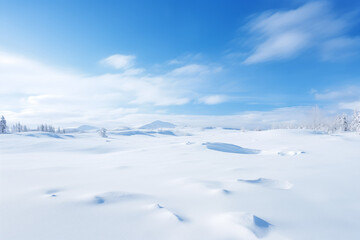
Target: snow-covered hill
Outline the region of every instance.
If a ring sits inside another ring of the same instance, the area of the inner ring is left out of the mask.
[[[157,121],[152,122],[148,124],[141,126],[140,129],[157,129],[170,128],[174,128],[177,126],[173,124],[168,122],[165,122],[157,120]]]

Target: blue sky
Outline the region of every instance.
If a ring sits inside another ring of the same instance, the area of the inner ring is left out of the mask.
[[[129,114],[225,115],[231,115],[254,111],[275,111],[282,108],[311,107],[317,105],[330,112],[345,111],[360,107],[360,28],[359,19],[360,1],[280,1],[115,1],[0,1],[0,79],[2,87],[0,91],[1,111],[14,119],[38,118],[89,121],[100,114],[110,120]]]

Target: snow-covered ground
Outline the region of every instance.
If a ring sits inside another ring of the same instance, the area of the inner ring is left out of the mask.
[[[161,131],[145,129],[108,130],[108,138],[101,138],[95,131],[64,134],[54,134],[34,132],[0,135],[0,240],[90,240],[147,239],[222,239],[307,239],[360,239],[360,136],[353,133],[326,135],[304,130],[292,130],[244,131],[220,129],[173,128]]]

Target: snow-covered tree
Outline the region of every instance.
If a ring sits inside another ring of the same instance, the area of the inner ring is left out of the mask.
[[[55,133],[55,127],[51,126],[53,125],[42,124],[38,126],[37,129],[38,131],[45,132],[50,132]]]
[[[55,129],[52,125],[48,125],[48,132],[55,133]]]
[[[352,121],[350,125],[350,129],[351,131],[360,132],[360,111],[354,110]]]
[[[38,126],[37,129],[39,131],[44,131],[44,125],[42,124]]]
[[[346,114],[342,114],[342,115],[337,116],[334,126],[334,131],[348,131],[349,129],[349,125],[348,121],[347,116]]]
[[[0,122],[0,134],[4,134],[7,133],[7,128],[6,121],[4,117],[5,116],[2,116]]]
[[[65,129],[63,128],[62,130],[59,126],[56,131],[57,134],[65,134]]]
[[[20,122],[12,126],[12,132],[27,132],[28,130],[27,126],[20,124]]]
[[[16,123],[16,124],[12,126],[12,128],[11,132],[20,132],[18,126],[19,128],[18,123]]]
[[[109,137],[106,135],[107,130],[105,128],[101,128],[98,132],[101,137],[105,138]]]

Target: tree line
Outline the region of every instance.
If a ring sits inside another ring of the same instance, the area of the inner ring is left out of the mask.
[[[292,128],[311,129],[317,131],[332,133],[335,132],[356,132],[360,133],[360,111],[354,110],[352,118],[345,114],[338,115],[334,120],[330,121],[322,121],[320,118],[319,108],[315,106],[313,113],[313,123],[309,125],[305,125],[297,124],[282,126],[276,128]],[[31,129],[24,125],[19,122],[13,125],[10,131],[7,125],[7,121],[3,115],[0,120],[0,134],[11,133],[15,133],[31,131],[35,131],[55,133],[64,133],[67,131],[65,129],[60,127],[56,128],[51,125],[45,124],[38,125],[37,129]],[[99,132],[100,136],[106,137],[106,129],[100,129]]]
[[[56,128],[51,125],[45,124],[41,124],[36,127],[38,128],[32,129],[31,129],[25,125],[24,125],[19,122],[15,124],[12,125],[10,129],[8,125],[7,126],[7,122],[4,116],[2,116],[0,120],[0,134],[12,133],[16,133],[32,131],[48,132],[53,133],[65,133],[65,129],[60,127]]]

